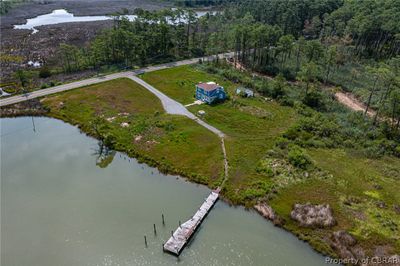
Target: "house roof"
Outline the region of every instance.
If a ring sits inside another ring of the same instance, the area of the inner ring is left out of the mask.
[[[209,82],[207,83],[199,83],[198,82],[197,87],[204,89],[206,91],[211,91],[216,89],[220,87],[221,86],[215,83]]]

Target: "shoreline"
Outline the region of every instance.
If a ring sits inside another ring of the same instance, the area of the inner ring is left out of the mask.
[[[220,196],[220,200],[232,207],[240,207],[247,211],[253,211],[262,217],[266,222],[270,223],[279,229],[285,231],[308,245],[313,251],[321,256],[326,260],[337,261],[343,261],[347,259],[341,256],[337,253],[331,253],[324,249],[320,249],[318,243],[313,241],[313,239],[308,237],[300,232],[293,230],[286,226],[286,220],[277,214],[267,202],[259,202],[254,205],[249,207],[244,204],[235,204],[225,196],[222,189]],[[135,151],[131,149],[123,149],[116,147],[111,150],[126,154],[130,159],[134,159],[139,163],[143,163],[150,167],[157,169],[161,173],[165,175],[171,175],[176,176],[182,179],[182,181],[194,183],[194,184],[204,186],[211,190],[215,188],[209,184],[201,182],[202,178],[198,178],[180,169],[172,167],[148,156],[138,151]],[[0,118],[7,118],[30,117],[28,116],[37,117],[44,117],[59,120],[79,129],[81,133],[87,136],[100,141],[99,137],[86,130],[83,126],[78,123],[74,123],[74,121],[52,115],[49,112],[45,114],[32,113],[29,115],[25,113],[13,116],[4,116],[0,115]],[[274,216],[265,215],[261,210],[256,207],[260,204],[269,207],[274,215]],[[330,239],[326,244],[331,246],[334,240]],[[339,233],[343,233],[345,231],[336,231]],[[357,258],[357,261],[362,261],[362,259]],[[369,256],[363,259],[368,260]],[[351,265],[359,265],[357,264],[348,264]]]
[[[184,181],[193,183],[199,185],[203,185],[210,189],[215,189],[215,188],[206,183],[201,182],[202,179],[193,179],[194,176],[192,176],[181,169],[173,168],[137,151],[114,148],[112,149],[125,154],[132,159],[136,159],[138,163],[143,163],[150,167],[157,169],[161,173],[167,175],[172,175],[179,176]],[[224,195],[223,191],[221,190],[220,199],[227,204],[232,207],[241,207],[248,211],[254,211],[259,215],[266,221],[272,223],[276,227],[285,231],[291,234],[303,242],[308,244],[312,249],[315,252],[324,257],[332,257],[336,254],[329,254],[321,250],[319,250],[315,247],[308,241],[302,238],[300,234],[297,233],[290,230],[284,226],[284,222],[280,223],[277,223],[265,216],[258,210],[257,211],[256,205],[248,207],[242,204],[235,204]],[[87,136],[95,139],[101,141],[95,134],[92,134],[84,129],[79,123],[75,123],[69,120],[62,117],[52,116],[50,113],[40,114],[33,112],[29,114],[25,113],[21,114],[17,114],[13,116],[6,116],[0,115],[0,119],[3,118],[34,117],[44,117],[59,120],[70,125],[75,127],[79,129],[81,133]],[[278,216],[276,217],[279,219],[281,218]],[[336,256],[333,258],[337,258]]]

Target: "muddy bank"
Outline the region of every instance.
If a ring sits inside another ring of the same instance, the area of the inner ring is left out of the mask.
[[[102,30],[112,26],[112,21],[99,21],[95,22],[87,22],[67,23],[38,27],[40,31],[32,35],[30,30],[1,29],[2,36],[1,41],[2,52],[12,57],[7,61],[1,60],[2,74],[3,79],[18,67],[24,67],[28,69],[34,69],[34,67],[28,67],[27,62],[31,61],[38,62],[42,65],[47,63],[52,64],[57,64],[58,58],[56,53],[61,43],[65,43],[80,46],[84,46],[98,34]]]
[[[2,107],[0,109],[0,118],[8,117],[29,116],[42,116],[46,115],[49,111],[49,109],[43,106],[40,101],[39,99],[34,99],[26,101],[23,102],[8,106]]]
[[[26,22],[26,19],[49,13],[56,9],[65,9],[77,16],[92,15],[106,15],[118,12],[125,8],[131,11],[137,8],[142,8],[148,10],[154,10],[170,6],[167,2],[158,0],[78,0],[80,1],[72,0],[34,0],[29,2],[21,4],[12,9],[5,15],[0,17],[1,23],[1,29],[8,28],[15,24],[22,24]]]
[[[13,74],[17,69],[35,70],[35,68],[26,64],[30,61],[53,66],[60,66],[59,57],[57,53],[60,43],[75,45],[79,47],[85,46],[98,34],[103,30],[112,27],[113,21],[102,21],[84,22],[66,23],[37,27],[40,31],[32,35],[32,30],[27,30],[13,29],[13,25],[26,23],[26,19],[49,13],[57,9],[65,9],[77,16],[90,15],[105,15],[120,12],[125,9],[131,12],[136,8],[141,8],[149,10],[154,10],[168,7],[165,2],[154,0],[84,0],[77,1],[70,0],[56,0],[52,1],[34,1],[22,4],[12,9],[5,15],[0,17],[1,21],[1,37],[0,41],[2,53],[2,57],[0,61],[0,79],[2,83],[14,82]]]

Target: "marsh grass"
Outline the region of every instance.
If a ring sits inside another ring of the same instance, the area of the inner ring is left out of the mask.
[[[222,173],[222,153],[218,138],[213,134],[193,121],[185,117],[165,114],[158,98],[142,87],[128,79],[118,79],[46,97],[42,102],[50,109],[50,116],[78,125],[84,132],[109,142],[113,149],[125,152],[165,172],[181,174],[194,181],[212,186],[220,180]],[[122,127],[122,123],[126,123],[130,126]]]

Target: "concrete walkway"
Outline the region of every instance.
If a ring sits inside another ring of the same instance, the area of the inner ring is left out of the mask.
[[[197,100],[192,103],[184,105],[186,107],[188,107],[196,105],[201,105],[205,103],[206,102],[204,102],[200,100]]]

